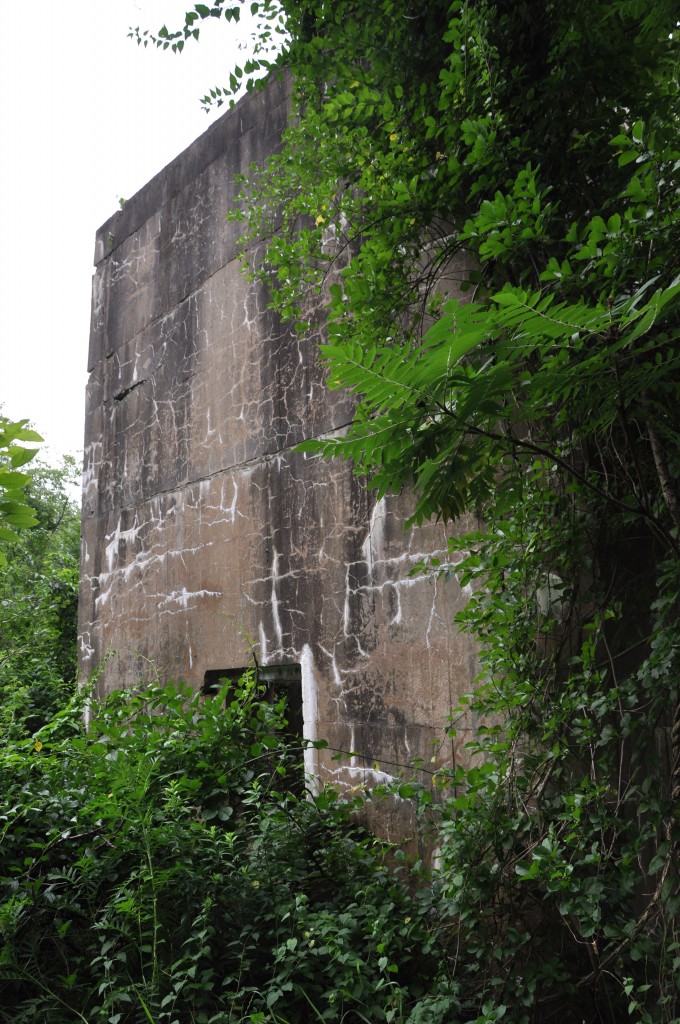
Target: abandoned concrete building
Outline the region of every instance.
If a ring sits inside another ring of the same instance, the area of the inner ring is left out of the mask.
[[[404,531],[410,507],[408,495],[377,500],[346,464],[303,455],[294,449],[304,439],[340,432],[352,416],[351,401],[327,390],[315,345],[301,340],[270,311],[262,288],[246,281],[237,253],[239,227],[225,218],[238,192],[235,175],[264,160],[279,142],[289,111],[287,81],[273,80],[266,90],[247,95],[118,211],[97,233],[86,415],[80,622],[80,672],[85,679],[97,669],[100,692],[152,678],[183,680],[207,689],[219,677],[232,678],[256,659],[265,680],[285,689],[304,736],[327,739],[330,747],[362,754],[338,763],[324,750],[309,752],[308,772],[353,783],[373,782],[418,757],[429,763],[444,737],[449,713],[470,682],[475,662],[471,642],[450,625],[464,598],[456,580],[408,573],[426,555],[446,552],[447,530],[436,523]],[[456,757],[449,738],[438,751],[444,762]]]

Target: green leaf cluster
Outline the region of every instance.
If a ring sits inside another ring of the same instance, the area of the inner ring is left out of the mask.
[[[21,468],[33,459],[37,452],[36,448],[26,448],[26,442],[42,442],[42,437],[27,426],[28,420],[13,422],[0,414],[0,545],[12,544],[17,538],[16,531],[33,526],[37,521],[25,498],[25,489],[31,478],[29,474],[21,472]],[[0,550],[0,567],[5,564],[6,558],[3,550]]]
[[[77,606],[79,581],[80,517],[72,495],[79,476],[73,459],[66,459],[62,468],[34,467],[22,493],[33,524],[31,529],[21,532],[7,548],[5,563],[0,572],[0,743],[31,734],[42,726],[65,702],[75,687],[76,675]]]
[[[182,53],[186,44],[198,41],[201,33],[200,23],[209,20],[222,20],[234,27],[241,22],[241,8],[247,6],[250,20],[254,25],[250,38],[249,55],[242,66],[236,65],[230,70],[226,82],[212,87],[202,99],[202,105],[207,110],[214,105],[218,107],[227,101],[233,106],[235,96],[244,88],[249,91],[264,84],[265,77],[272,68],[285,45],[286,31],[282,9],[277,0],[254,0],[246,5],[243,0],[236,4],[221,0],[214,0],[213,5],[198,3],[185,13],[184,25],[175,30],[170,30],[165,24],[156,32],[138,27],[130,28],[129,37],[145,48],[151,46],[178,54]]]

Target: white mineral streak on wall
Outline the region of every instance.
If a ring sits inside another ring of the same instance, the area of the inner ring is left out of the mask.
[[[101,441],[92,441],[84,450],[82,484],[84,499],[87,499],[90,488],[93,488],[96,493],[97,486],[97,473],[98,463],[100,462],[103,445]]]
[[[94,652],[94,649],[89,642],[89,634],[82,633],[79,638],[79,648],[81,657],[87,658],[91,657]]]
[[[386,514],[386,506],[384,497],[375,502],[369,521],[369,530],[362,546],[362,552],[369,571],[369,576],[373,581],[375,563],[383,560],[384,544],[384,529]]]
[[[437,621],[437,600],[438,578],[436,575],[432,577],[432,596],[429,616],[425,636],[425,644],[429,650],[431,643],[431,635]]]
[[[309,644],[305,644],[300,655],[302,694],[303,722],[304,722],[303,735],[306,740],[314,741],[319,738],[317,733],[318,711],[318,693],[313,654]],[[306,747],[304,753],[305,776],[309,784],[316,786],[318,774],[318,768],[316,750],[312,747]]]
[[[342,677],[338,666],[335,652],[331,652],[321,644],[319,644],[319,648],[328,659],[331,667],[333,682],[338,688],[342,683]]]
[[[271,604],[272,616],[278,649],[283,650],[283,632],[282,630],[277,589],[278,566],[279,554],[274,550],[273,554],[271,572]]]
[[[267,638],[264,624],[261,620],[258,625],[259,649],[259,654],[262,665],[267,665],[269,656]]]
[[[395,781],[396,776],[386,771],[380,769],[377,763],[371,766],[362,763],[362,757],[355,752],[355,734],[353,729],[351,735],[350,751],[345,752],[351,754],[348,759],[338,762],[338,766],[331,769],[326,768],[326,774],[331,774],[338,785],[346,787],[356,786],[363,789],[379,785],[386,785]]]
[[[342,629],[345,637],[350,637],[350,600],[352,592],[350,584],[350,565],[345,566],[345,580],[344,597],[342,623]]]
[[[191,600],[198,598],[215,597],[220,597],[222,592],[216,591],[203,590],[191,592],[184,587],[179,591],[173,592],[162,600],[159,604],[159,608],[163,608],[168,605],[176,605],[180,608],[187,609]]]

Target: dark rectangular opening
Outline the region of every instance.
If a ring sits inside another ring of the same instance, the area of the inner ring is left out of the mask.
[[[300,739],[303,735],[303,720],[301,666],[297,663],[280,665],[254,666],[256,681],[265,688],[266,699],[271,703],[279,701],[282,697],[286,697],[286,717],[288,721],[287,733],[293,738]],[[246,667],[230,669],[210,669],[205,672],[201,692],[205,696],[217,693],[226,681],[235,686],[248,670]]]
[[[285,714],[287,721],[285,733],[294,746],[301,741],[303,736],[303,713],[301,667],[299,663],[280,665],[254,666],[255,676],[258,683],[265,688],[265,699],[274,704],[284,696],[286,700]],[[205,696],[213,695],[219,692],[227,681],[234,688],[249,669],[243,668],[233,669],[210,669],[205,672],[201,693]],[[304,790],[304,767],[302,749],[299,751],[299,764],[288,781],[287,787],[289,791],[300,796]]]

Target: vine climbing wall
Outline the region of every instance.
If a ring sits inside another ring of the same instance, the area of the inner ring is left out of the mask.
[[[449,711],[469,684],[475,663],[471,644],[450,625],[464,597],[455,579],[409,573],[430,554],[445,555],[447,532],[440,524],[403,531],[410,508],[408,495],[377,500],[345,463],[329,463],[294,451],[301,440],[341,431],[353,413],[348,397],[326,391],[315,340],[301,340],[268,309],[264,288],[246,281],[237,254],[239,226],[226,220],[239,188],[234,176],[265,160],[278,144],[288,116],[288,85],[284,78],[243,99],[114,215],[97,233],[86,420],[80,620],[80,668],[83,679],[96,672],[100,692],[153,679],[184,679],[199,689],[221,674],[254,665],[291,688],[291,700],[300,699],[300,729],[356,756],[336,762],[323,750],[308,754],[308,770],[360,784],[383,778],[415,758],[449,760],[458,753],[444,737]]]

